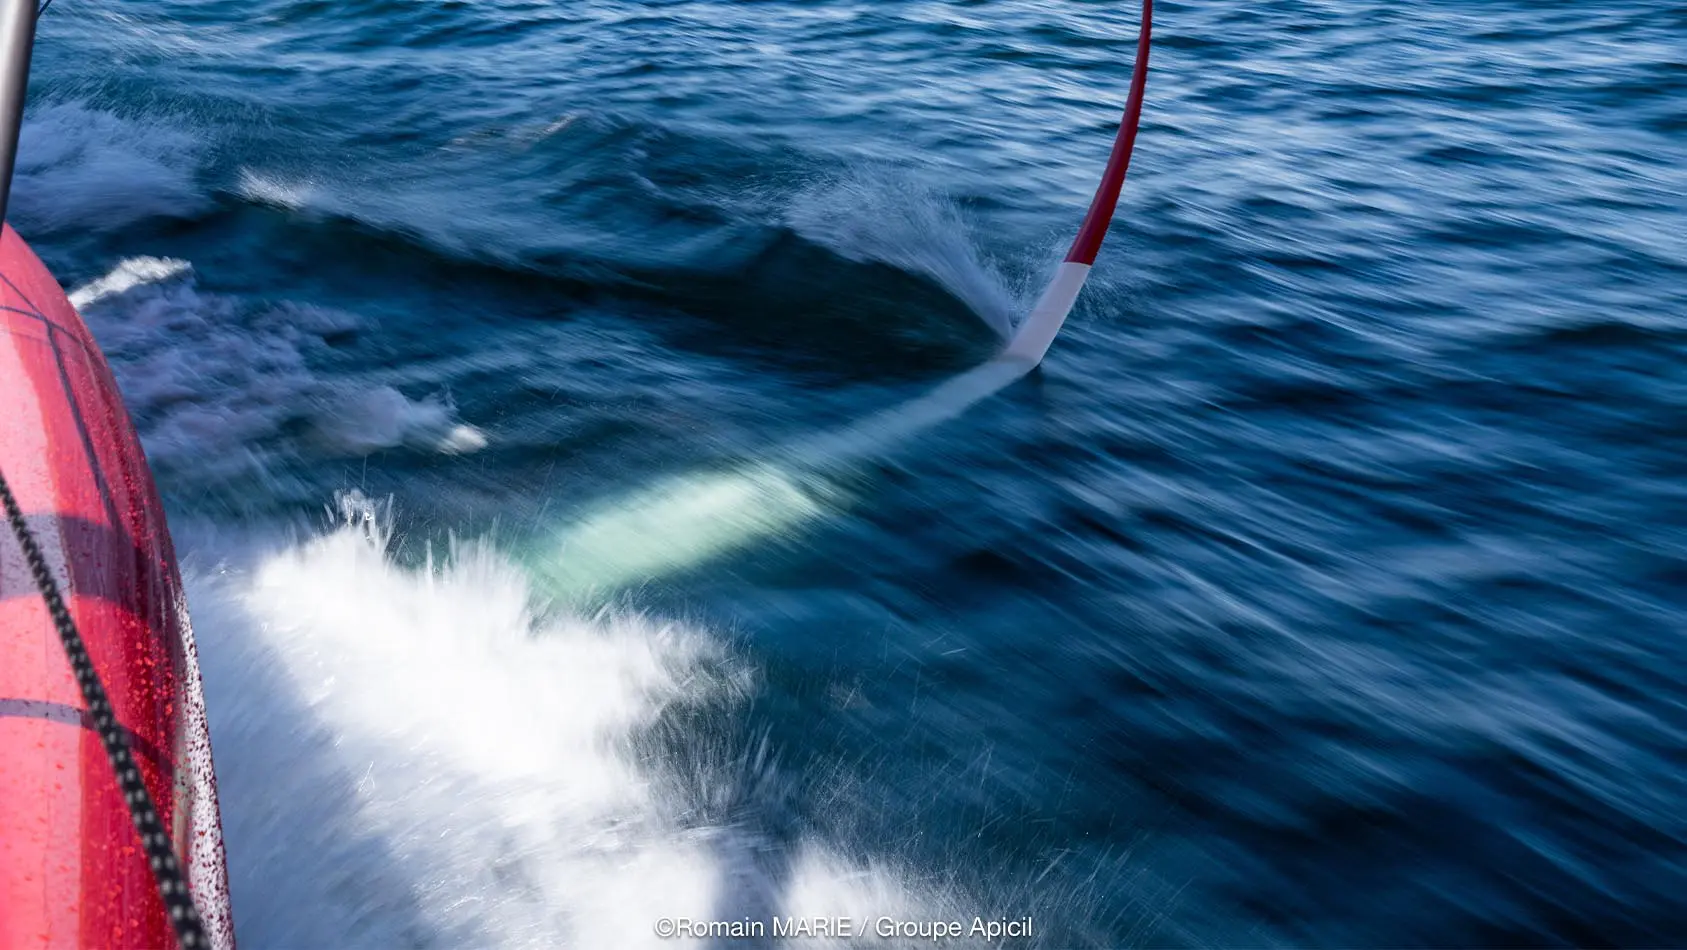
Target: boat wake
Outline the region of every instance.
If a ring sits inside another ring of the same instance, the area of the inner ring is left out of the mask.
[[[676,481],[577,520],[539,561],[542,586],[487,543],[459,543],[409,564],[393,555],[389,514],[358,494],[341,494],[337,527],[303,542],[179,518],[174,529],[198,639],[220,781],[234,918],[247,946],[659,946],[676,935],[675,920],[766,922],[777,916],[858,920],[859,946],[931,945],[929,927],[887,941],[867,920],[948,921],[1007,905],[1000,894],[977,894],[811,831],[778,806],[784,780],[763,746],[743,745],[735,725],[756,688],[754,669],[706,631],[614,610],[580,613],[583,601],[805,525],[837,501],[840,476],[1008,386],[1038,364],[1074,303],[1113,211],[1140,108],[1148,30],[1146,4],[1141,45],[1122,132],[1078,241],[1000,355],[918,397],[842,429],[801,441],[737,471]],[[133,260],[76,293],[79,308],[125,307],[125,317],[95,328],[121,378],[150,452],[215,457],[219,436],[236,456],[287,428],[301,405],[330,406],[307,428],[355,453],[407,441],[417,415],[442,420],[393,391],[388,430],[364,441],[349,437],[306,356],[357,325],[334,311],[285,308],[199,294],[179,261]],[[840,205],[866,207],[865,217],[830,214],[749,223],[768,239],[748,260],[755,265],[789,233],[845,259],[879,262],[944,287],[1006,339],[1010,306],[950,218],[899,214],[907,229],[876,227],[888,216],[845,188]],[[638,180],[654,217],[681,220],[705,258],[746,222],[723,208],[679,200],[623,166],[608,175]],[[404,234],[464,226],[441,205],[367,195],[337,214],[361,221],[404,218]],[[292,211],[336,199],[332,187],[302,187],[242,168],[244,197]],[[500,246],[515,220],[494,204],[469,221],[468,247]],[[551,240],[510,256],[521,262],[581,256],[571,242]],[[687,233],[620,227],[655,245],[687,246]],[[462,449],[460,424],[433,445],[439,452]],[[229,415],[228,392],[256,397]],[[701,273],[721,262],[679,256]],[[576,187],[569,194],[594,202],[601,189]],[[611,231],[633,219],[598,216]],[[929,233],[948,235],[932,255]]]
[[[775,841],[756,831],[755,787],[784,781],[760,754],[721,752],[758,678],[743,659],[705,631],[632,613],[547,611],[521,570],[486,543],[460,543],[411,567],[394,560],[382,507],[354,494],[340,498],[337,527],[303,542],[262,541],[207,522],[177,526],[211,713],[238,937],[245,946],[659,946],[658,919],[768,920],[770,915],[949,915],[965,902],[953,888],[927,885],[891,861],[851,858],[810,835]],[[692,746],[690,755],[650,755],[658,741]],[[692,762],[685,775],[669,763]]]
[[[69,296],[103,346],[158,476],[175,489],[217,490],[231,496],[252,479],[273,477],[287,456],[352,457],[401,446],[456,455],[484,447],[485,435],[457,419],[449,400],[437,394],[412,400],[392,386],[361,376],[343,379],[324,374],[319,364],[333,360],[333,341],[364,331],[365,320],[346,311],[286,301],[255,301],[199,289],[190,262],[171,258],[136,257],[123,260],[105,275],[75,289]]]

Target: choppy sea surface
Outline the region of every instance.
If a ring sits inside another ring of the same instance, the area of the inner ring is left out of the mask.
[[[1666,1],[1160,2],[1144,121],[1114,228],[1077,310],[1041,370],[950,420],[847,466],[791,471],[786,447],[898,406],[987,358],[1054,269],[1106,158],[1133,62],[1134,4],[1040,0],[479,0],[58,0],[43,19],[11,219],[75,295],[113,365],[167,499],[205,668],[239,936],[245,947],[659,947],[658,919],[1033,920],[1026,946],[1687,946],[1687,7]]]

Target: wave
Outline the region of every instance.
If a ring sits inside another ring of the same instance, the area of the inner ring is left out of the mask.
[[[674,131],[656,123],[574,110],[525,124],[462,130],[438,148],[416,151],[401,168],[342,171],[320,157],[309,164],[246,162],[225,192],[242,203],[283,211],[301,224],[349,223],[375,237],[407,242],[430,254],[525,273],[578,281],[598,290],[655,298],[682,308],[722,311],[801,306],[858,293],[863,283],[917,298],[944,297],[1005,338],[1020,300],[985,252],[968,216],[954,199],[893,170],[864,168],[816,173],[814,159],[792,153],[766,153],[752,144]],[[803,286],[813,288],[812,300],[800,299]]]
[[[852,260],[886,263],[909,273],[930,278],[969,307],[1003,342],[1012,334],[1014,314],[1024,309],[1022,296],[1013,292],[997,267],[983,256],[958,205],[933,192],[904,182],[859,176],[835,180],[799,191],[791,200],[785,219],[797,233]]]
[[[370,329],[362,318],[349,312],[301,303],[260,301],[199,289],[189,261],[139,256],[122,261],[107,274],[72,291],[70,298],[100,340],[160,479],[178,488],[204,488],[264,474],[284,456],[341,457],[400,447],[456,454],[485,447],[485,434],[457,419],[449,400],[440,394],[411,399],[390,386],[368,382],[352,372],[335,375],[320,369],[338,342]]]
[[[185,218],[204,213],[213,204],[197,182],[208,153],[205,135],[170,118],[125,115],[99,110],[77,102],[37,104],[27,111],[21,133],[10,212],[16,224],[25,231],[50,235],[67,231],[114,230],[151,218]]]
[[[754,341],[763,335],[790,342],[793,313],[804,318],[795,336],[812,329],[817,350],[830,350],[844,336],[868,331],[910,350],[950,354],[1007,336],[1027,290],[1006,280],[956,200],[891,171],[861,169],[814,178],[809,160],[759,157],[727,141],[675,134],[655,125],[579,113],[521,128],[466,133],[393,169],[358,163],[344,150],[304,149],[171,114],[133,116],[70,100],[32,108],[21,148],[14,210],[19,227],[46,236],[108,232],[153,220],[216,219],[268,210],[285,216],[283,227],[239,227],[260,240],[286,240],[286,249],[251,248],[262,257],[282,252],[316,270],[343,269],[347,243],[370,244],[502,273],[517,281],[538,277],[576,286],[584,295],[607,292],[724,322]],[[194,230],[174,232],[172,247],[197,257]]]
[[[328,248],[370,238],[411,244],[418,252],[525,276],[536,275],[728,320],[760,314],[777,315],[780,334],[791,334],[790,314],[801,314],[818,328],[834,323],[927,341],[980,336],[972,327],[984,328],[992,339],[1006,339],[1025,295],[987,258],[955,201],[894,179],[859,176],[800,187],[751,210],[703,206],[681,196],[625,188],[621,205],[596,216],[559,217],[544,207],[520,206],[473,188],[442,189],[437,181],[353,186],[314,176],[291,176],[242,168],[235,191],[241,200],[294,215]],[[768,200],[762,188],[743,200],[757,204]],[[364,233],[355,237],[338,229],[346,223]],[[947,311],[960,320],[930,320]],[[893,314],[907,325],[889,323]]]

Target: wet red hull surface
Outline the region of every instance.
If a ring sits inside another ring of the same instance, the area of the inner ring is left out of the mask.
[[[9,226],[0,238],[0,465],[51,565],[121,723],[129,730],[144,777],[187,870],[190,884],[214,945],[232,946],[226,877],[209,739],[192,636],[164,514],[142,451],[108,366],[55,279]],[[90,724],[63,650],[13,535],[0,527],[0,947],[174,947],[174,937],[110,765]]]

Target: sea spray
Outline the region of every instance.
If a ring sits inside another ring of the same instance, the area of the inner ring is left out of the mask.
[[[488,440],[480,430],[461,421],[449,399],[440,394],[411,399],[391,386],[325,371],[334,338],[368,330],[368,320],[344,310],[298,302],[251,299],[201,288],[191,262],[182,259],[136,256],[119,260],[107,273],[76,288],[69,296],[102,344],[155,468],[170,484],[237,495],[247,479],[267,476],[279,458],[306,453],[316,457],[357,456],[396,447],[446,454],[465,454],[484,448]]]
[[[868,912],[929,920],[976,910],[981,900],[925,881],[880,855],[805,832],[779,845],[787,857],[778,880],[763,880],[744,853],[763,848],[707,800],[743,801],[731,786],[745,779],[705,755],[655,756],[645,744],[653,727],[665,722],[666,743],[712,749],[759,685],[758,673],[708,630],[624,611],[549,611],[522,571],[487,542],[462,541],[412,567],[394,559],[388,508],[353,493],[340,496],[335,528],[301,540],[190,520],[178,526],[187,592],[195,616],[218,766],[238,936],[244,946],[441,947],[665,947],[653,926],[663,918],[815,917]],[[694,776],[673,776],[678,761],[705,762]]]
[[[73,100],[31,105],[21,130],[17,166],[9,218],[33,236],[111,231],[154,218],[192,218],[209,211],[213,204],[197,181],[211,149],[204,133],[176,117],[120,115]]]
[[[900,178],[859,173],[812,185],[791,198],[784,219],[798,233],[854,261],[880,261],[904,271],[930,277],[965,304],[999,338],[1004,341],[1012,335],[1012,313],[1018,308],[1000,272],[981,252],[969,222],[954,202]]]

